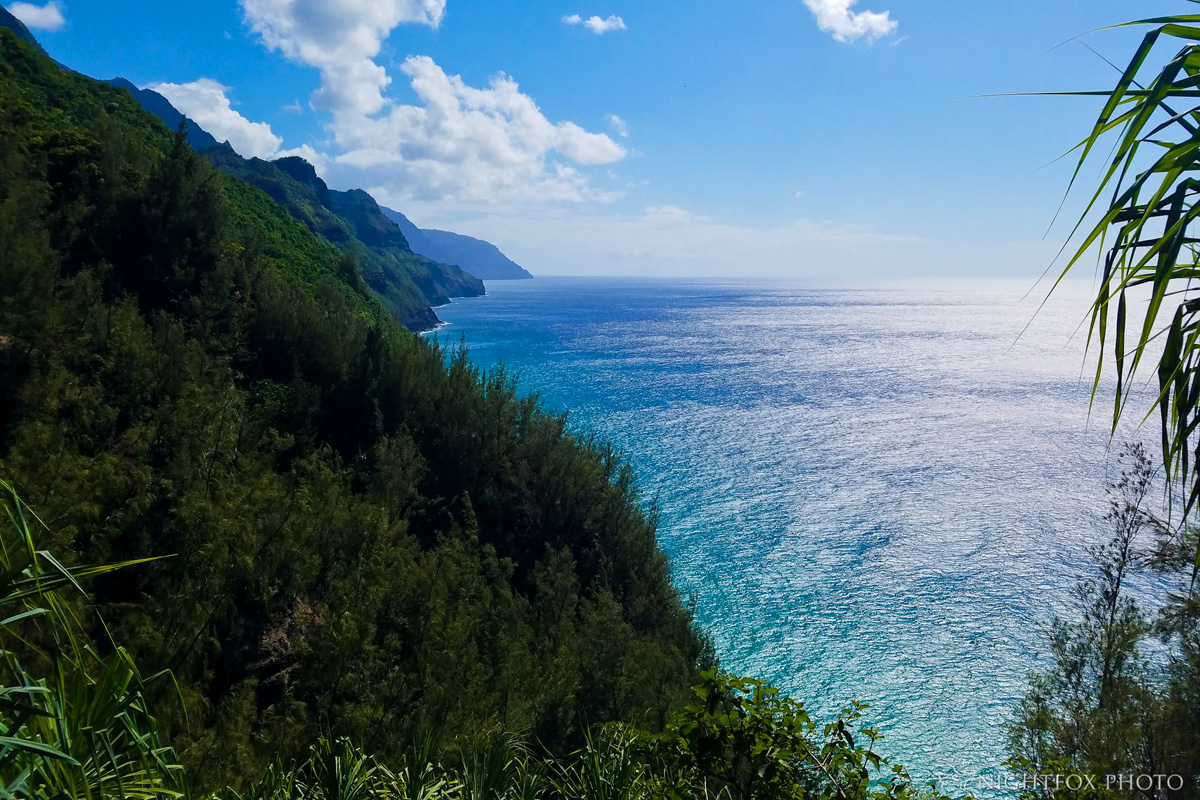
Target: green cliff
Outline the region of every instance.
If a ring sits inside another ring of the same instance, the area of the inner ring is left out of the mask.
[[[426,297],[391,294],[387,285],[450,293],[449,272],[415,259],[363,195],[327,192],[265,162],[225,160],[222,172],[121,90],[67,71],[0,28],[0,468],[49,525],[44,546],[68,565],[163,557],[154,563],[97,578],[89,589],[106,625],[87,623],[97,642],[118,641],[147,674],[170,668],[176,687],[156,695],[159,733],[174,744],[197,787],[241,783],[277,757],[301,756],[320,735],[347,736],[389,759],[425,732],[449,739],[493,726],[524,731],[557,753],[581,743],[587,724],[623,719],[656,730],[687,697],[707,652],[675,590],[627,466],[606,444],[570,433],[564,418],[544,412],[502,373],[482,375],[461,353],[447,354],[404,329]]]

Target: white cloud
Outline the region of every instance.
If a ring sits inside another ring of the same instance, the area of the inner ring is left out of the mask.
[[[608,164],[621,160],[625,155],[624,149],[605,134],[589,132],[574,123],[566,122],[557,124],[557,136],[552,146],[559,152],[578,164],[587,165]]]
[[[628,27],[621,17],[614,15],[604,18],[594,16],[584,19],[578,13],[562,17],[564,23],[572,26],[583,25],[596,34],[600,35],[613,30],[624,30]]]
[[[374,61],[391,32],[402,23],[414,23],[437,27],[445,14],[445,0],[240,0],[246,21],[269,48],[278,50],[291,59],[321,70],[321,86],[313,95],[313,107],[339,114],[375,114],[385,107],[384,91],[391,82],[385,69]]]
[[[628,123],[616,114],[610,114],[608,118],[610,125],[617,134],[623,138],[627,138],[629,135],[629,128]]]
[[[331,114],[327,126],[340,153],[329,160],[327,169],[345,185],[376,186],[389,197],[416,197],[485,202],[610,199],[611,195],[595,192],[577,167],[610,163],[623,159],[627,152],[606,134],[589,132],[573,122],[552,123],[510,77],[500,74],[485,88],[470,87],[458,76],[447,75],[432,59],[423,56],[406,58],[401,68],[419,99],[416,105],[399,104],[386,94],[393,78],[375,61],[392,30],[406,22],[438,27],[445,12],[445,0],[239,0],[247,22],[267,47],[321,71],[321,86],[313,95],[311,107]]]
[[[625,30],[627,26],[622,18],[611,14],[606,20],[596,16],[588,18],[583,24],[594,33],[599,35],[612,30]]]
[[[148,87],[164,96],[181,112],[192,119],[202,128],[220,141],[229,141],[237,152],[246,157],[272,158],[277,154],[282,144],[282,138],[273,133],[269,124],[262,122],[252,122],[233,109],[227,95],[228,88],[211,79],[203,78],[196,81],[184,84],[162,83],[153,84]]]
[[[609,164],[623,159],[626,151],[606,134],[589,132],[573,122],[552,123],[511,77],[497,74],[486,88],[471,87],[458,75],[449,75],[428,56],[408,57],[401,67],[418,99],[419,105],[394,105],[383,115],[335,119],[331,129],[343,153],[336,160],[338,176],[348,185],[371,185],[395,202],[408,198],[478,203],[604,200],[612,197],[590,189],[587,177],[572,165]]]
[[[641,220],[668,226],[688,224],[698,219],[707,219],[694,217],[688,210],[670,204],[659,206],[649,206],[645,208]]]
[[[848,43],[863,38],[870,42],[891,34],[897,29],[898,23],[890,18],[890,12],[851,11],[857,0],[804,0],[805,4],[816,17],[818,25],[821,30],[832,34],[834,39],[840,42]]]
[[[417,203],[404,206],[405,213],[425,227],[453,230],[496,243],[505,253],[537,274],[580,274],[817,277],[832,274],[847,280],[857,275],[886,275],[897,269],[913,271],[960,268],[965,253],[940,241],[876,230],[866,226],[810,219],[792,219],[773,224],[739,224],[710,218],[674,205],[654,205],[632,214],[614,214],[580,208],[549,209],[535,214],[505,209],[471,215],[446,205]],[[996,248],[1010,258],[1017,251],[1008,247]],[[1023,263],[1031,263],[1026,251]]]
[[[280,108],[282,112],[288,114],[302,114],[304,110],[303,106],[299,100],[296,100]]]
[[[313,95],[309,106],[328,115],[326,127],[332,139],[322,147],[329,178],[339,185],[373,187],[394,201],[414,197],[470,203],[491,203],[610,200],[616,195],[592,189],[582,167],[612,163],[626,157],[626,150],[606,134],[589,131],[570,121],[551,122],[512,78],[500,73],[484,87],[469,86],[459,75],[449,75],[428,56],[411,56],[399,67],[418,99],[412,104],[403,104],[388,93],[394,79],[378,58],[392,31],[405,22],[437,27],[445,14],[445,0],[239,0],[246,22],[268,48],[320,71],[320,87]],[[606,30],[621,23],[618,17],[597,21]],[[578,22],[594,29],[591,19]]]
[[[66,23],[62,3],[57,0],[52,0],[44,5],[40,6],[25,2],[15,2],[7,7],[10,13],[31,29],[53,32],[62,28]]]

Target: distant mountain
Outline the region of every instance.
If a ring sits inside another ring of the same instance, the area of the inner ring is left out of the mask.
[[[222,145],[212,135],[205,131],[195,122],[181,113],[162,95],[149,89],[143,89],[124,78],[118,77],[107,81],[111,86],[128,90],[143,108],[158,116],[172,131],[177,130],[181,121],[186,120],[188,133],[187,138],[191,147],[199,152]]]
[[[382,212],[397,224],[414,251],[444,263],[455,264],[476,277],[485,280],[531,279],[533,275],[507,257],[494,244],[467,236],[447,231],[419,229],[401,213],[382,206]]]
[[[432,305],[437,306],[449,303],[452,297],[482,296],[485,292],[481,280],[455,265],[443,263],[413,251],[399,227],[383,213],[382,209],[370,194],[358,188],[343,192],[330,191],[331,207],[354,226],[358,239],[385,258],[391,258],[405,265],[413,279]]]
[[[18,39],[32,45],[41,53],[45,55],[45,51],[37,40],[24,24],[6,9],[0,5],[0,27],[8,28],[14,32]]]
[[[206,152],[218,166],[265,190],[311,229],[344,249],[353,247],[353,240],[389,251],[383,261],[402,262],[413,282],[432,306],[447,304],[451,298],[484,294],[480,280],[528,279],[534,277],[490,243],[452,232],[419,229],[401,213],[378,205],[371,196],[357,189],[349,193],[331,192],[308,163],[296,157],[269,162],[242,159],[227,142],[222,143],[174,107],[166,97],[152,90],[139,88],[129,80],[119,77],[107,81],[110,85],[129,91],[143,108],[159,117],[173,131],[186,119],[189,145],[199,152]],[[393,297],[392,306],[405,324],[418,329],[437,324],[436,316],[431,311],[412,308],[408,298]],[[316,203],[288,202],[295,199],[265,164],[272,164],[279,174],[305,187]],[[0,25],[12,28],[19,38],[37,44],[23,24],[0,6]],[[380,284],[387,282],[382,265],[363,263],[364,268],[380,267],[374,274]],[[341,215],[334,207],[360,215],[356,220],[333,218]],[[361,234],[351,235],[347,223]],[[356,192],[363,197],[345,197]],[[368,239],[380,242],[376,247]]]

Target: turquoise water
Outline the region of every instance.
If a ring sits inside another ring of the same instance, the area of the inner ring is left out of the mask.
[[[465,341],[478,364],[504,363],[552,409],[568,411],[575,428],[598,431],[628,453],[647,496],[662,505],[661,539],[681,591],[692,598],[726,668],[772,681],[825,716],[856,698],[873,705],[868,715],[887,735],[885,750],[927,777],[940,774],[950,787],[969,792],[1004,759],[1004,726],[1037,660],[1046,622],[1055,610],[1069,611],[1069,589],[1087,566],[1084,547],[1100,538],[1109,445],[1105,418],[1089,420],[1083,334],[1076,332],[1086,305],[1086,287],[1065,289],[1021,336],[1042,295],[1021,301],[1029,283],[963,282],[946,287],[918,283],[836,290],[785,284],[539,278],[533,281],[488,283],[489,295],[439,309],[443,342]]]

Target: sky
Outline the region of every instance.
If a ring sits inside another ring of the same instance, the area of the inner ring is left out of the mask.
[[[55,1],[7,4],[58,61],[95,78],[123,77],[160,92],[219,139],[228,139],[243,156],[302,155],[336,189],[363,188],[422,227],[452,230],[489,240],[536,274],[717,276],[822,279],[958,275],[1033,276],[1047,269],[1064,240],[1078,196],[1051,229],[1074,163],[1059,158],[1086,134],[1099,106],[1094,99],[987,95],[1108,88],[1118,74],[1104,59],[1126,63],[1140,33],[1093,30],[1138,16],[1191,8],[1182,0],[1010,0],[999,4],[945,0],[521,0],[211,0],[193,3]]]

